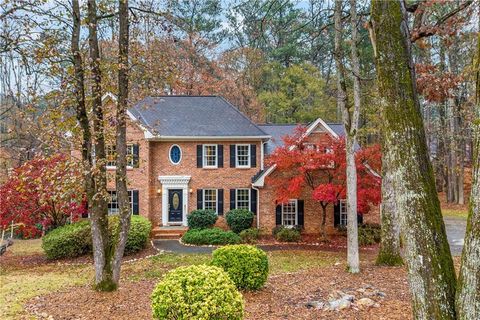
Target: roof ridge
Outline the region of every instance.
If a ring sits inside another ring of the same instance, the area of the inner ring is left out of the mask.
[[[216,96],[221,99],[225,102],[240,115],[247,120],[256,128],[260,131],[267,136],[269,136],[269,134],[265,132],[256,124],[249,118],[244,114],[236,107],[230,102],[222,96]]]

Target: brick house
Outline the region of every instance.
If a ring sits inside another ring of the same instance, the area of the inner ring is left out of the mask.
[[[302,225],[306,234],[317,234],[320,229],[320,207],[305,190],[301,199],[293,199],[284,205],[276,205],[274,191],[268,184],[267,176],[279,174],[274,166],[266,168],[263,161],[282,141],[281,137],[292,133],[296,125],[256,125],[225,99],[217,96],[162,96],[145,98],[128,110],[127,143],[130,156],[127,170],[129,194],[133,214],[140,214],[150,219],[154,226],[154,234],[161,235],[163,230],[178,229],[187,224],[187,214],[197,208],[214,210],[219,214],[218,225],[225,228],[224,214],[234,208],[244,208],[256,213],[255,226],[269,231],[277,225]],[[328,124],[318,119],[307,127],[308,140],[315,144],[327,135],[339,138],[343,133],[343,126],[339,124]],[[115,149],[107,145],[108,166],[108,188],[111,195],[108,212],[114,213],[119,209],[116,200],[114,177],[115,163]],[[328,206],[327,233],[334,234],[338,225],[346,223],[345,208],[343,200],[338,206]],[[116,98],[111,95],[106,95],[104,103],[113,103]]]

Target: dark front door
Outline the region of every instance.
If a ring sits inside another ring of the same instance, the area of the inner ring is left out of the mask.
[[[182,222],[183,220],[183,190],[181,189],[169,189],[168,192],[168,205],[169,209],[168,214],[168,218],[169,222]]]

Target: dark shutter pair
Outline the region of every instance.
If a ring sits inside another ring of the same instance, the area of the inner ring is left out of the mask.
[[[217,189],[217,211],[218,215],[223,215],[224,211],[224,190],[222,189]],[[203,189],[197,189],[197,209],[201,210],[204,206],[203,205]]]
[[[257,190],[253,189],[250,189],[250,200],[249,198],[250,204],[250,211],[251,211],[255,214],[257,214]],[[230,210],[232,210],[236,208],[236,189],[230,189]]]
[[[135,168],[139,168],[139,144],[133,144],[133,155],[132,153],[133,167]]]
[[[304,200],[297,200],[297,219],[298,225],[302,227],[303,229],[304,223]],[[279,204],[276,207],[276,225],[281,225],[282,223],[282,206],[283,205]]]
[[[217,164],[218,168],[222,168],[224,163],[223,150],[223,145],[217,145]],[[197,168],[202,168],[203,166],[203,145],[197,145]]]
[[[139,215],[139,191],[137,190],[133,190],[132,193],[132,210],[133,215]]]
[[[236,166],[236,145],[234,144],[232,145],[230,145],[230,166],[231,168],[235,168]],[[253,167],[251,168],[256,167],[256,146],[255,144],[251,144],[250,147],[250,166]]]

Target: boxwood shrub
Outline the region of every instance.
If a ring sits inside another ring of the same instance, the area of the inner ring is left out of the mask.
[[[46,234],[42,239],[42,247],[48,259],[72,258],[92,252],[92,240],[90,222],[85,220],[60,227],[53,230]],[[125,253],[131,253],[139,251],[145,247],[149,238],[151,228],[151,224],[149,220],[140,216],[132,216],[130,228],[126,243]],[[111,216],[109,219],[109,231],[111,235],[118,231],[119,222],[117,216]]]
[[[192,229],[202,229],[209,228],[213,227],[216,222],[218,218],[218,215],[212,210],[193,210],[187,217],[187,223],[189,228]]]
[[[252,244],[258,243],[257,242],[260,234],[260,230],[256,228],[251,228],[241,231],[239,235],[243,243]]]
[[[243,311],[244,305],[241,293],[236,289],[234,284],[225,271],[218,267],[202,265],[194,265],[190,266],[179,267],[169,272],[157,285],[153,291],[151,298],[153,314],[154,319],[189,319],[193,320],[208,319],[243,319]]]
[[[251,211],[244,209],[234,209],[226,212],[226,219],[227,223],[231,230],[238,234],[239,233],[244,230],[251,228],[254,216],[254,215]]]
[[[237,244],[241,242],[240,237],[235,233],[231,231],[225,231],[219,228],[211,228],[209,229],[191,229],[186,232],[182,237],[182,242],[189,244],[198,245],[216,245]]]
[[[222,268],[226,271],[237,287],[238,289],[255,290],[259,289],[264,286],[267,279],[269,270],[268,257],[264,251],[251,245],[231,245],[216,249],[213,253],[213,258],[211,264]]]
[[[297,242],[301,239],[301,235],[299,230],[295,228],[289,228],[283,227],[278,230],[278,232],[276,232],[275,237],[278,241],[285,242]]]
[[[381,241],[381,226],[378,224],[360,224],[358,230],[359,245],[372,245]]]

